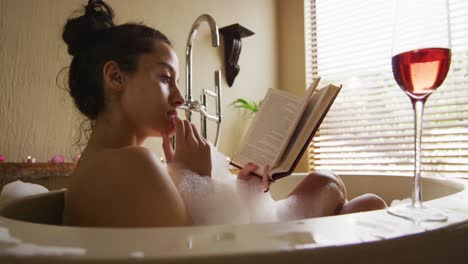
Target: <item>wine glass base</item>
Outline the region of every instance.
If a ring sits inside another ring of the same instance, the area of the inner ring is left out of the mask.
[[[441,212],[433,208],[426,205],[415,206],[411,203],[407,204],[404,204],[388,208],[387,211],[390,214],[410,220],[417,222],[433,221],[436,222],[443,222],[448,220],[448,216]]]

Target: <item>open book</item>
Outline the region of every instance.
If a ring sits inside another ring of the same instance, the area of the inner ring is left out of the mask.
[[[270,165],[270,179],[275,180],[291,174],[302,156],[339,92],[341,88],[333,85],[329,85],[316,91],[320,79],[315,79],[313,83],[307,91],[306,95],[301,97],[276,89],[269,89],[262,103],[260,108],[252,122],[239,149],[232,159],[231,164],[236,167],[241,168],[249,162],[257,164],[260,168],[254,173],[262,177],[264,165]]]

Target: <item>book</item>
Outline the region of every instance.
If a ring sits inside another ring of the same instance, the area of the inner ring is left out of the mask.
[[[233,167],[241,168],[249,162],[257,164],[260,168],[253,174],[262,177],[264,166],[270,165],[270,169],[269,173],[271,181],[290,175],[294,170],[299,161],[302,156],[341,89],[341,86],[329,85],[317,90],[320,78],[314,80],[304,96],[297,96],[288,92],[276,89],[269,89],[259,109],[246,133],[245,137],[238,150],[234,155],[230,163]]]

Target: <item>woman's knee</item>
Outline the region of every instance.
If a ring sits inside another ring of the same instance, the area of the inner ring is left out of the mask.
[[[355,198],[350,201],[344,205],[340,212],[340,214],[344,214],[360,212],[370,211],[374,210],[385,209],[387,206],[384,200],[375,194],[368,193],[363,195],[362,195]]]
[[[345,203],[346,198],[341,186],[340,187],[337,180],[327,175],[313,173],[315,174],[309,174],[290,194],[287,199],[283,200],[279,209],[278,207],[280,220],[288,220],[309,218],[334,215],[339,212]]]
[[[311,218],[334,215],[340,211],[345,201],[343,194],[335,182],[330,182],[330,183],[310,191],[309,193],[304,193],[295,195],[291,195],[285,199],[278,202],[277,212],[278,216],[281,221]]]
[[[342,180],[337,175],[332,172],[328,171],[316,171],[308,174],[293,190],[289,195],[295,195],[305,193],[309,193],[315,190],[320,189],[332,183],[337,185],[336,186],[340,189],[343,196],[346,199],[347,194],[345,186]]]

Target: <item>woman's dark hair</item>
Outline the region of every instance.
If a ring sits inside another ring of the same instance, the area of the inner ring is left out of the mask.
[[[84,8],[84,14],[78,17],[68,19],[64,27],[62,38],[68,46],[68,53],[73,56],[69,69],[68,84],[70,93],[78,110],[91,120],[91,128],[99,113],[103,111],[105,105],[103,84],[102,69],[105,63],[109,61],[115,61],[124,72],[132,73],[137,70],[137,59],[139,55],[152,52],[154,48],[154,42],[161,41],[171,46],[170,42],[165,35],[154,29],[144,25],[131,23],[116,26],[113,21],[114,13],[110,6],[101,0],[90,0]]]

